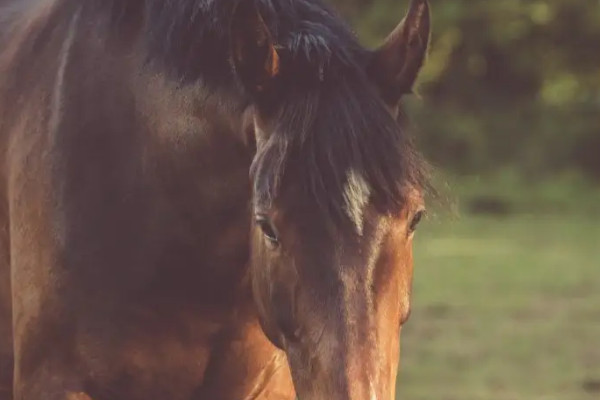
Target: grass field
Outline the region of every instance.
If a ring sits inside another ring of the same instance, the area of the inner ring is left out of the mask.
[[[418,233],[415,245],[414,313],[403,331],[401,372],[398,382],[398,399],[407,400],[585,400],[600,399],[600,218],[582,215],[527,216],[515,215],[504,218],[461,216],[450,219],[439,217],[426,222]]]

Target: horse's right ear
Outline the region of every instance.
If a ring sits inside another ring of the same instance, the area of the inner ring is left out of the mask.
[[[240,0],[235,8],[231,22],[230,33],[230,50],[234,69],[237,76],[247,91],[254,95],[259,95],[266,91],[279,73],[280,60],[274,45],[272,36],[257,7],[255,0]]]
[[[374,52],[373,59],[367,70],[372,80],[380,91],[385,101],[391,105],[396,105],[402,96],[411,92],[414,84],[426,57],[431,33],[430,8],[427,0],[411,0],[408,13],[404,19],[388,37],[380,48]]]

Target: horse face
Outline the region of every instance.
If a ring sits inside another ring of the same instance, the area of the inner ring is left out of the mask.
[[[264,331],[273,342],[287,353],[297,391],[301,399],[393,399],[399,354],[399,329],[408,318],[410,311],[410,296],[413,271],[412,242],[415,230],[423,212],[423,204],[417,191],[404,208],[394,215],[383,215],[370,205],[365,206],[360,236],[352,222],[344,229],[331,231],[308,198],[303,198],[291,185],[282,187],[281,198],[275,202],[268,214],[259,216],[253,234],[253,288]]]
[[[410,152],[391,135],[400,98],[410,91],[424,59],[429,39],[429,9],[426,0],[414,0],[406,18],[379,49],[371,54],[365,66],[338,70],[340,75],[329,80],[321,76],[315,81],[305,78],[296,58],[272,36],[259,11],[249,2],[240,2],[232,27],[232,56],[237,76],[254,100],[246,126],[257,146],[252,174],[254,185],[254,216],[251,271],[254,297],[263,329],[268,338],[286,353],[298,395],[301,399],[393,399],[399,354],[399,330],[410,314],[410,295],[413,270],[412,245],[413,235],[424,211],[421,189],[411,177],[412,162],[399,163],[398,159],[411,158]],[[382,199],[395,190],[382,188],[387,181],[402,181],[402,200],[391,205]],[[309,94],[318,86],[318,96]],[[355,104],[342,107],[343,101]]]

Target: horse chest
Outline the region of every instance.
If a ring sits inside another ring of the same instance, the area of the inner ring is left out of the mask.
[[[170,399],[190,399],[197,388],[201,386],[211,357],[214,339],[221,335],[225,325],[225,318],[217,313],[199,309],[158,306],[153,309],[129,307],[126,304],[114,324],[98,324],[93,333],[78,335],[78,353],[89,375],[85,390],[94,399],[113,398],[116,394],[119,398],[138,399],[161,398]]]
[[[266,394],[280,393],[275,398],[289,398],[293,390],[285,355],[268,342],[250,308],[243,305],[236,314],[222,310],[199,307],[178,310],[160,307],[152,311],[144,310],[129,310],[123,314],[127,319],[112,331],[98,331],[110,334],[104,336],[96,331],[92,337],[80,336],[78,343],[79,352],[86,363],[85,367],[90,373],[85,390],[93,399],[112,399],[115,395],[132,400],[156,398],[173,400],[236,399],[249,397],[260,399]]]

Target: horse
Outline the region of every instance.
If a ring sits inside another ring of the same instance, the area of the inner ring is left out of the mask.
[[[320,0],[2,0],[0,14],[0,400],[294,400],[394,400],[401,327],[409,315],[413,268],[412,245],[415,229],[423,216],[428,170],[411,139],[401,111],[401,98],[411,93],[430,42],[430,10],[427,0],[412,0],[406,16],[378,49],[365,49],[342,18]]]

